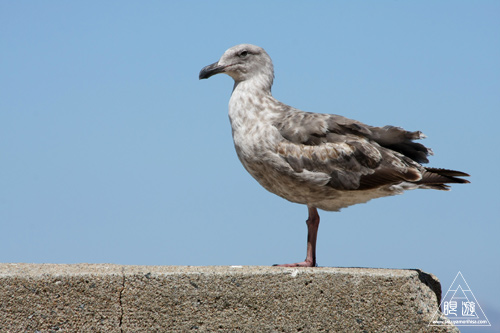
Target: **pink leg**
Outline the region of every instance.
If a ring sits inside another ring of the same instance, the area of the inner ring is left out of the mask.
[[[319,215],[316,208],[312,207],[308,207],[309,216],[306,222],[308,228],[307,247],[307,255],[305,261],[298,263],[288,264],[274,265],[281,267],[316,267],[316,243],[318,230],[320,219]]]

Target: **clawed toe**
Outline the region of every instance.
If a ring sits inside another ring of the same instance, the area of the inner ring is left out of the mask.
[[[310,261],[304,261],[299,263],[285,264],[274,264],[273,267],[316,267],[316,265],[314,262]]]

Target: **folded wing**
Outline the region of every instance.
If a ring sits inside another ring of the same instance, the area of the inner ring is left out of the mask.
[[[374,127],[337,115],[319,114],[304,112],[290,107],[281,119],[274,124],[284,139],[277,145],[277,152],[290,166],[300,178],[300,173],[309,172],[329,175],[329,181],[325,185],[340,190],[364,190],[404,182],[409,182],[421,184],[425,187],[437,189],[447,189],[446,183],[465,183],[469,181],[456,177],[469,176],[464,173],[451,170],[424,167],[419,163],[427,163],[432,150],[414,141],[426,137],[420,132],[410,132],[395,126]]]

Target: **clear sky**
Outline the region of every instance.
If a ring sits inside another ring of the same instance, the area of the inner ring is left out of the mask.
[[[266,265],[304,260],[307,209],[268,193],[244,171],[234,151],[226,109],[233,81],[224,74],[199,82],[199,69],[217,60],[227,48],[243,42],[263,46],[274,60],[276,78],[272,94],[281,101],[307,111],[341,114],[375,126],[394,125],[423,132],[429,137],[423,142],[435,150],[430,165],[470,172],[472,184],[454,186],[451,192],[420,190],[351,207],[339,213],[321,212],[318,246],[319,266],[419,268],[437,275],[445,292],[460,270],[491,321],[500,316],[500,218],[498,125],[500,118],[500,1],[372,1],[307,3],[300,1],[181,1],[80,1],[1,1],[0,6],[0,261],[38,263],[107,263],[145,265]]]

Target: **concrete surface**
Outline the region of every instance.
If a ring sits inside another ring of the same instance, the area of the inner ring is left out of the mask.
[[[150,332],[191,331],[259,331],[290,332],[331,331],[372,332],[376,331],[399,332],[458,332],[454,326],[427,326],[438,310],[441,294],[440,282],[432,275],[416,270],[369,269],[361,268],[291,268],[240,266],[217,267],[149,266],[125,266],[106,264],[57,265],[53,264],[0,264],[0,332]]]

